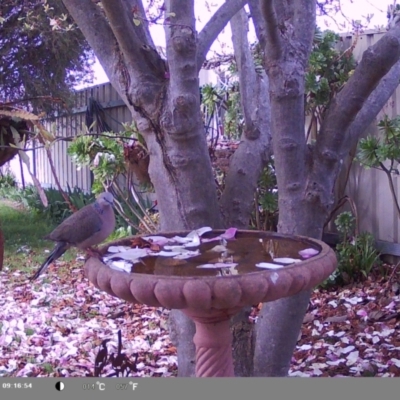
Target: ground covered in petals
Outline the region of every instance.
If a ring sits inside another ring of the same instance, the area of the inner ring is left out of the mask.
[[[117,353],[119,330],[122,338],[122,351],[135,367],[128,376],[167,377],[176,376],[177,368],[176,350],[169,340],[167,326],[168,310],[157,308],[130,305],[94,288],[83,275],[81,268],[83,261],[79,259],[66,267],[62,261],[49,268],[45,277],[31,284],[25,272],[11,272],[6,265],[0,276],[0,376],[71,377],[95,376],[95,365],[104,341],[109,355]],[[385,278],[372,278],[360,284],[329,291],[319,289],[314,291],[292,361],[290,376],[400,376],[400,339],[398,334],[400,313],[399,285],[396,280],[397,274],[391,266]],[[112,363],[108,361],[98,376],[107,376],[116,373]],[[254,323],[257,319],[258,307],[254,307],[251,319]],[[64,273],[59,276],[60,269]]]

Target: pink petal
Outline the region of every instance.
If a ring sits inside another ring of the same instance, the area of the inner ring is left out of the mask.
[[[306,259],[310,258],[318,254],[319,252],[319,251],[313,248],[309,248],[302,250],[298,252],[299,255]]]
[[[235,238],[236,232],[237,232],[237,228],[235,228],[231,227],[233,228],[228,228],[220,237],[227,240]]]
[[[365,311],[367,310],[362,309],[358,311],[357,311],[356,315],[357,313],[357,315],[363,317],[365,317],[369,314]]]

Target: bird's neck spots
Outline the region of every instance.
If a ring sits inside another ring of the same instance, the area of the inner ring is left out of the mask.
[[[103,214],[104,210],[97,201],[96,203],[95,201],[94,206],[95,210],[100,214]]]

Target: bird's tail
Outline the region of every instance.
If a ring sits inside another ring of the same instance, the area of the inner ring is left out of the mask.
[[[62,256],[66,251],[69,247],[69,245],[65,242],[58,242],[53,250],[49,256],[34,275],[30,278],[30,281],[36,280],[48,267],[48,266]]]

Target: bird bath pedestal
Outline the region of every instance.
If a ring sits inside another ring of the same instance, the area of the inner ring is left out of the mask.
[[[278,269],[255,268],[256,259],[252,257],[252,251],[242,251],[237,273],[229,275],[217,275],[217,270],[198,270],[187,267],[166,267],[154,266],[152,271],[130,273],[113,269],[96,258],[89,258],[85,264],[85,272],[89,280],[98,288],[112,295],[132,303],[140,303],[150,306],[181,310],[195,322],[196,332],[193,340],[196,348],[196,377],[234,377],[232,353],[232,335],[230,329],[230,319],[244,307],[288,297],[313,288],[327,278],[335,270],[337,263],[334,251],[323,242],[305,237],[283,235],[271,232],[257,231],[237,231],[234,241],[247,240],[252,237],[275,253],[271,257],[288,257],[308,247],[319,253],[309,258]],[[110,246],[129,245],[133,238],[129,238],[109,244],[101,250],[105,254]],[[225,232],[216,230],[205,234],[203,238],[212,238]],[[168,238],[176,236],[186,236],[189,232],[175,232],[162,235]]]

